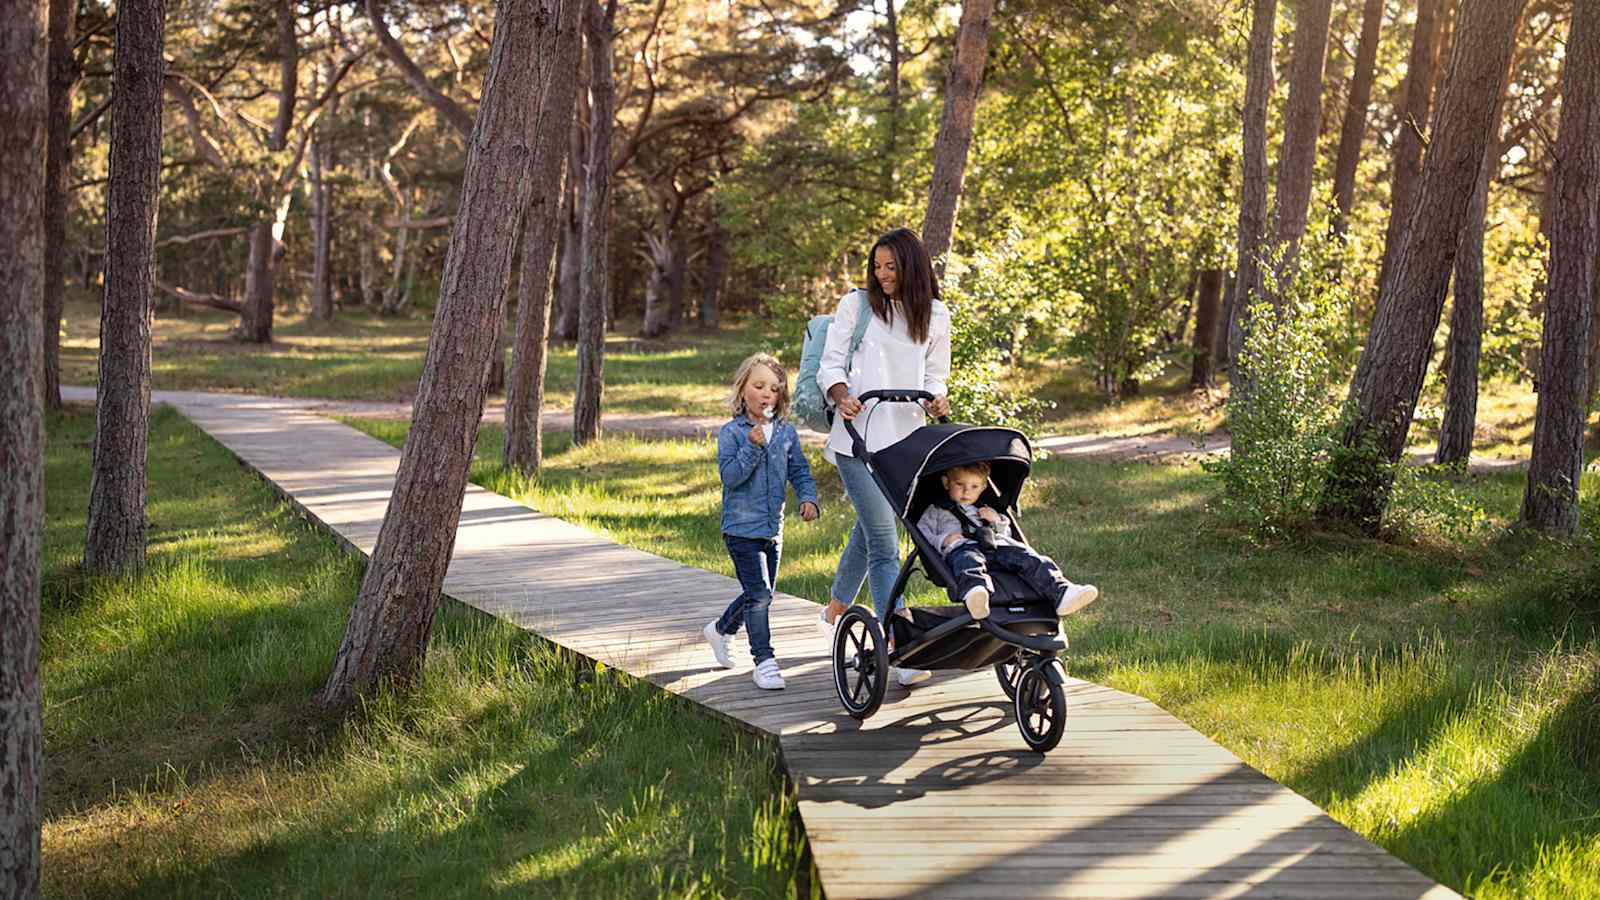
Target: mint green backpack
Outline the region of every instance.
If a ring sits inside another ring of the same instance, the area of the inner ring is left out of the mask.
[[[809,319],[805,330],[796,384],[791,407],[795,418],[812,430],[827,433],[831,428],[833,413],[817,381],[821,358],[829,330],[834,320],[834,314],[821,314]],[[860,308],[848,352],[846,368],[861,343],[864,333],[872,318],[871,304],[867,292],[857,288],[848,295],[857,297]]]

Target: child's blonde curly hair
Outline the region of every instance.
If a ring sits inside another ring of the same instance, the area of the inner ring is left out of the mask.
[[[728,399],[728,408],[731,415],[738,416],[747,412],[743,398],[743,393],[752,374],[757,366],[766,366],[779,381],[779,393],[774,410],[774,418],[783,418],[789,409],[790,401],[790,393],[789,382],[786,370],[776,357],[764,352],[751,355],[741,362],[734,376],[731,393]]]

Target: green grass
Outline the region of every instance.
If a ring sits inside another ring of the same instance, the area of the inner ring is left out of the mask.
[[[387,318],[360,311],[342,311],[333,323],[318,323],[297,312],[277,316],[272,346],[240,344],[228,337],[238,318],[224,313],[187,311],[181,316],[158,316],[152,330],[153,385],[156,389],[215,391],[314,398],[408,401],[415,395],[432,323],[419,315]],[[605,407],[613,411],[717,415],[738,362],[759,348],[786,353],[785,359],[797,360],[799,347],[787,348],[781,332],[771,331],[763,321],[754,320],[713,333],[685,330],[662,339],[646,341],[635,337],[636,323],[623,322],[607,337]],[[97,379],[98,311],[94,304],[78,301],[68,306],[62,348],[62,377],[65,384],[93,385]],[[547,403],[570,408],[576,372],[575,346],[556,342],[549,357]]]
[[[597,671],[516,629],[449,604],[441,611],[424,672],[412,692],[379,694],[348,719],[332,721],[314,712],[309,701],[330,667],[362,566],[297,516],[218,445],[169,409],[155,412],[150,445],[150,565],[139,577],[93,580],[79,570],[93,411],[73,406],[49,421],[43,651],[46,736],[45,895],[63,897],[150,896],[471,896],[504,891],[554,896],[775,896],[791,894],[802,850],[771,744],[733,730],[654,688],[604,668]]]
[[[1425,536],[1387,544],[1339,534],[1311,534],[1263,545],[1218,520],[1214,482],[1194,466],[1098,463],[1057,458],[1038,464],[1023,505],[1030,536],[1062,562],[1070,577],[1102,586],[1103,600],[1069,622],[1076,674],[1151,698],[1352,827],[1453,888],[1491,897],[1600,897],[1600,586],[1554,594],[1589,555],[1586,544],[1562,545],[1505,529],[1519,508],[1523,481],[1515,473],[1468,476],[1459,484],[1491,513],[1491,527],[1454,541]],[[652,552],[731,575],[717,532],[719,495],[711,442],[612,438],[578,449],[556,435],[542,473],[526,479],[498,467],[499,429],[484,426],[473,481]],[[780,589],[821,602],[852,517],[832,469],[812,454],[825,508],[817,523],[789,522]],[[352,422],[398,447],[408,426],[402,422]],[[914,603],[940,599],[922,582]]]

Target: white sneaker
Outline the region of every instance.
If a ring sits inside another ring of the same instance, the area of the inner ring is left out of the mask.
[[[1072,584],[1063,594],[1056,608],[1058,616],[1065,616],[1079,611],[1093,603],[1098,597],[1099,593],[1096,586],[1085,584]]]
[[[918,669],[895,667],[890,667],[891,674],[899,685],[903,687],[909,687],[925,681],[931,678],[931,671]]]
[[[965,607],[975,620],[985,619],[990,613],[990,592],[984,588],[979,586],[971,589],[964,598]]]
[[[732,635],[722,634],[717,628],[716,622],[712,621],[704,627],[703,634],[713,653],[717,663],[722,668],[732,668],[733,664],[730,652],[733,639]]]
[[[756,686],[763,690],[781,690],[785,688],[785,683],[775,658],[769,658],[758,664],[753,673],[753,680]]]

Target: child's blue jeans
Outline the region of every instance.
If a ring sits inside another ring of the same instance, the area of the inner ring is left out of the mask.
[[[724,534],[724,540],[743,591],[728,607],[716,623],[717,630],[724,635],[736,634],[741,626],[746,627],[755,664],[774,657],[769,626],[769,612],[781,554],[781,540],[774,538],[748,538]]]

